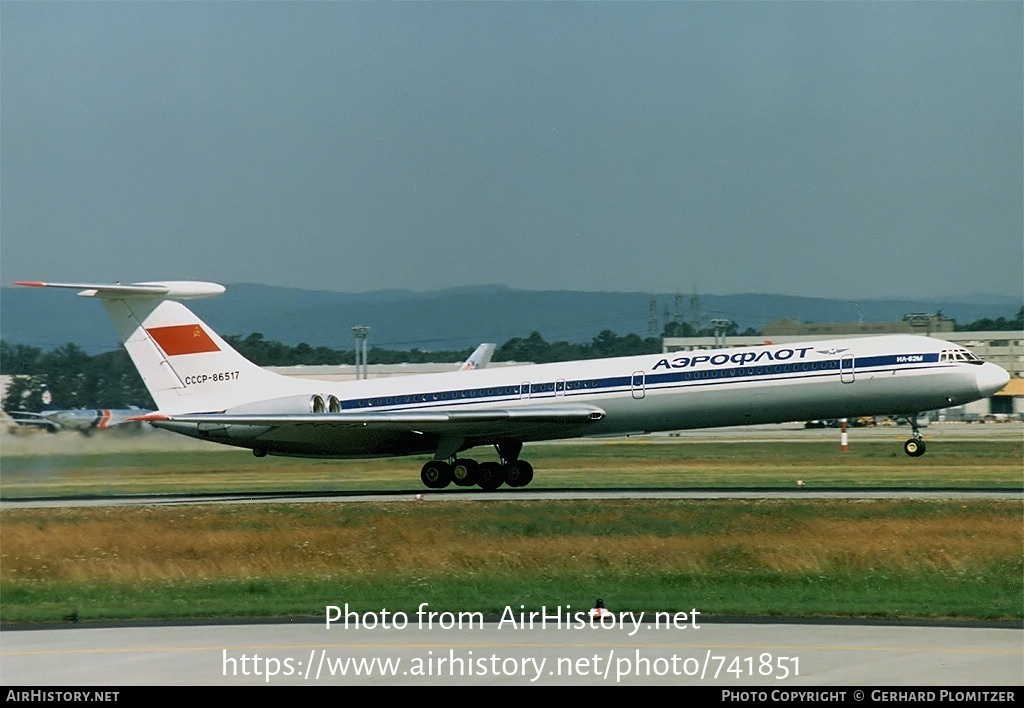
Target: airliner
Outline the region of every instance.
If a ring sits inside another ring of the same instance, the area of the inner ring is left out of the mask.
[[[99,299],[112,318],[158,409],[137,419],[191,437],[252,450],[257,457],[271,455],[326,458],[353,458],[430,455],[419,476],[426,487],[475,486],[488,490],[524,487],[534,479],[533,466],[520,456],[525,442],[583,437],[637,435],[654,432],[884,414],[905,414],[914,423],[904,451],[913,458],[925,453],[925,444],[915,420],[920,412],[964,404],[990,396],[1008,384],[1008,372],[955,344],[925,336],[895,335],[671,353],[336,382],[294,378],[267,371],[246,360],[185,305],[184,301],[223,294],[223,285],[194,281],[101,284],[22,281],[15,285],[76,289],[79,295]],[[462,453],[482,446],[493,446],[499,460],[478,462]]]

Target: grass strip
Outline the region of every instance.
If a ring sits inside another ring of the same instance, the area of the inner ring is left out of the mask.
[[[700,610],[703,615],[929,617],[1020,620],[1024,614],[1024,529],[1019,502],[974,501],[660,500],[481,502],[429,500],[420,502],[73,508],[5,510],[0,516],[0,621],[51,622],[74,616],[84,620],[201,617],[323,616],[325,605],[349,605],[359,612],[414,612],[423,601],[436,611],[487,613],[568,605],[582,609],[601,596],[614,611]]]

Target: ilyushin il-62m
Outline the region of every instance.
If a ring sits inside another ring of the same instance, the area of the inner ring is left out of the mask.
[[[22,282],[18,285],[76,289],[104,304],[159,410],[139,417],[157,427],[203,440],[250,449],[254,454],[326,458],[432,455],[421,469],[421,480],[429,488],[476,485],[486,490],[529,485],[535,472],[521,454],[524,443],[547,440],[885,414],[906,415],[912,422],[912,437],[903,444],[907,455],[920,456],[926,448],[915,420],[920,412],[965,404],[991,395],[1008,384],[1008,372],[955,344],[927,336],[893,335],[800,343],[517,366],[343,382],[308,380],[272,373],[248,361],[182,303],[187,300],[222,294],[225,288],[212,282],[172,281],[122,285]],[[484,446],[494,446],[499,460],[478,462],[463,453]]]

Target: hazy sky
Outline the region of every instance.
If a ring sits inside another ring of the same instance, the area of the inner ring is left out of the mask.
[[[500,283],[519,288],[719,293],[765,292],[828,297],[919,296],[1024,291],[1024,2],[13,2],[0,1],[0,271],[4,284],[17,279],[93,281],[175,279],[252,282],[346,291]]]

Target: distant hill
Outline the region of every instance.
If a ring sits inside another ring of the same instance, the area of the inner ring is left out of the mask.
[[[501,286],[455,288],[429,292],[390,290],[356,294],[245,284],[230,285],[223,296],[190,303],[197,313],[223,335],[245,335],[259,331],[267,339],[294,345],[301,343],[343,349],[353,347],[352,325],[370,326],[369,345],[390,349],[455,350],[473,347],[483,341],[502,343],[537,331],[548,341],[587,342],[604,329],[619,334],[648,334],[651,293],[631,293],[517,290]],[[735,320],[742,330],[786,317],[811,322],[900,321],[907,312],[938,312],[964,323],[983,318],[1012,317],[1022,305],[1020,299],[997,295],[945,299],[867,300],[851,301],[763,294],[701,295],[700,308],[705,324],[713,317]],[[120,346],[113,327],[98,303],[75,297],[67,291],[0,288],[0,336],[9,343],[35,346],[47,350],[73,341],[91,354]],[[656,294],[657,333],[676,308],[676,294]],[[684,295],[679,314],[683,321],[690,321],[690,295]]]

